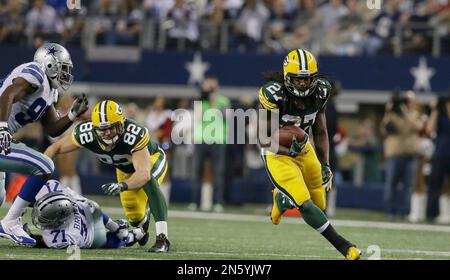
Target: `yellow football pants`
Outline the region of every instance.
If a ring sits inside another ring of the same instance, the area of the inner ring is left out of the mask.
[[[266,153],[263,157],[267,171],[274,186],[291,199],[292,202],[298,207],[299,207],[306,201],[310,199],[320,208],[324,210],[326,206],[325,191],[322,182],[321,165],[311,144],[308,142],[302,152],[295,158],[284,155],[279,155],[266,151]]]
[[[132,190],[124,191],[120,193],[120,197],[121,203],[127,218],[130,223],[136,223],[141,221],[145,217],[147,205],[147,196],[143,188]],[[165,154],[160,148],[159,151],[151,155],[151,174],[159,186],[163,181],[167,171],[168,167]],[[134,173],[126,173],[116,168],[116,173],[118,182],[121,182],[131,177]]]

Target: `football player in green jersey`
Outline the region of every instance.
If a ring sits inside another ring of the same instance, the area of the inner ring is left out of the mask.
[[[273,197],[273,206],[271,216],[272,223],[276,225],[280,223],[283,213],[288,209],[295,208],[299,209],[305,222],[321,234],[341,253],[349,260],[359,259],[361,252],[352,244],[337,233],[331,225],[324,213],[326,205],[325,192],[331,189],[332,175],[328,160],[329,145],[325,114],[326,103],[330,95],[331,85],[325,78],[318,77],[318,69],[316,60],[310,52],[302,49],[298,49],[290,52],[285,58],[283,65],[283,73],[278,73],[268,78],[268,82],[259,90],[259,97],[260,107],[268,111],[271,118],[279,118],[279,126],[295,125],[301,128],[308,134],[311,130],[314,141],[314,147],[310,141],[308,135],[300,142],[294,135],[290,149],[280,145],[277,151],[271,150],[268,145],[262,145],[262,156],[270,178],[274,186]],[[270,125],[271,121],[268,121],[266,125]]]
[[[117,182],[108,183],[101,187],[106,194],[113,195],[120,194],[122,206],[131,225],[143,228],[147,233],[150,219],[147,213],[147,203],[155,220],[156,232],[156,243],[150,248],[149,252],[167,252],[170,246],[167,230],[167,207],[165,199],[159,187],[167,170],[166,158],[163,150],[154,142],[150,138],[148,129],[130,119],[126,119],[119,104],[109,99],[98,103],[93,109],[91,121],[85,121],[78,124],[71,134],[61,139],[46,150],[45,154],[52,158],[59,154],[70,152],[83,147],[98,155],[99,160],[116,168]],[[148,232],[145,238],[138,243],[144,246],[148,239]]]

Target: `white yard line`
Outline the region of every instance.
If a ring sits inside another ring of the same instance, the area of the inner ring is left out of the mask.
[[[442,232],[446,232],[450,233],[450,226],[434,225],[414,224],[400,223],[386,222],[366,221],[344,220],[331,220],[331,223],[336,226],[352,227],[375,228],[383,229],[402,230],[421,231]],[[169,217],[181,218],[202,219],[217,220],[234,221],[261,222],[270,223],[270,220],[268,216],[256,215],[237,214],[215,213],[184,211],[169,211]],[[290,217],[283,217],[282,223],[291,224],[305,224],[302,219]],[[123,214],[123,210],[121,208],[113,207],[103,207],[105,212],[113,214]]]
[[[256,253],[252,254],[240,253],[235,253],[215,252],[205,252],[179,251],[174,252],[177,254],[183,254],[204,255],[208,255],[225,256],[223,257],[229,256],[233,256],[237,257],[248,256],[252,257],[257,256],[279,257],[292,258],[300,258],[298,257],[305,258],[316,258],[321,259],[319,258],[324,258],[323,256],[313,255],[293,255],[266,253]]]
[[[414,254],[422,255],[435,256],[446,257],[450,257],[450,251],[433,251],[417,250],[397,249],[381,249],[382,251],[394,253]]]

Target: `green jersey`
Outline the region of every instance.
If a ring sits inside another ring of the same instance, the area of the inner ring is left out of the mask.
[[[305,131],[308,132],[312,125],[314,124],[317,114],[325,109],[328,99],[331,93],[331,85],[326,79],[319,78],[317,82],[317,86],[314,92],[310,96],[303,98],[296,97],[289,93],[282,83],[270,81],[262,87],[259,92],[259,101],[262,107],[270,111],[277,109],[279,110],[279,120],[280,126],[290,125],[294,124],[300,127]]]
[[[135,171],[132,161],[132,153],[147,147],[151,156],[158,151],[159,145],[150,139],[150,138],[148,129],[132,120],[126,118],[124,132],[117,141],[116,145],[111,149],[109,149],[99,141],[91,121],[85,121],[78,124],[73,131],[72,136],[72,140],[75,145],[86,148],[96,154],[101,162],[114,166],[118,169],[126,173],[134,173]]]

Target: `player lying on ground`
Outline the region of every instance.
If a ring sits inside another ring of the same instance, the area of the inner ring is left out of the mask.
[[[36,201],[32,211],[32,221],[35,226],[41,230],[41,235],[32,234],[25,224],[24,229],[37,241],[36,248],[54,248],[59,249],[66,248],[73,245],[82,248],[111,248],[128,247],[133,245],[137,242],[142,239],[145,233],[141,228],[129,229],[129,224],[124,220],[113,221],[102,211],[97,203],[82,196],[55,180],[48,180],[36,197]]]
[[[167,164],[164,152],[158,145],[150,139],[148,129],[132,120],[125,118],[121,108],[115,101],[105,100],[95,106],[92,113],[92,120],[79,123],[74,129],[72,135],[68,135],[52,145],[46,150],[45,154],[52,158],[59,154],[70,152],[83,147],[98,155],[99,160],[116,168],[117,182],[109,183],[101,187],[107,195],[120,195],[122,206],[129,221],[132,226],[141,227],[147,232],[150,219],[146,213],[147,203],[155,220],[156,233],[157,237],[154,245],[150,248],[148,252],[167,252],[170,246],[167,230],[167,207],[165,199],[159,187],[164,178],[167,168]],[[148,239],[148,233],[145,238],[141,240],[140,245],[145,245]]]

